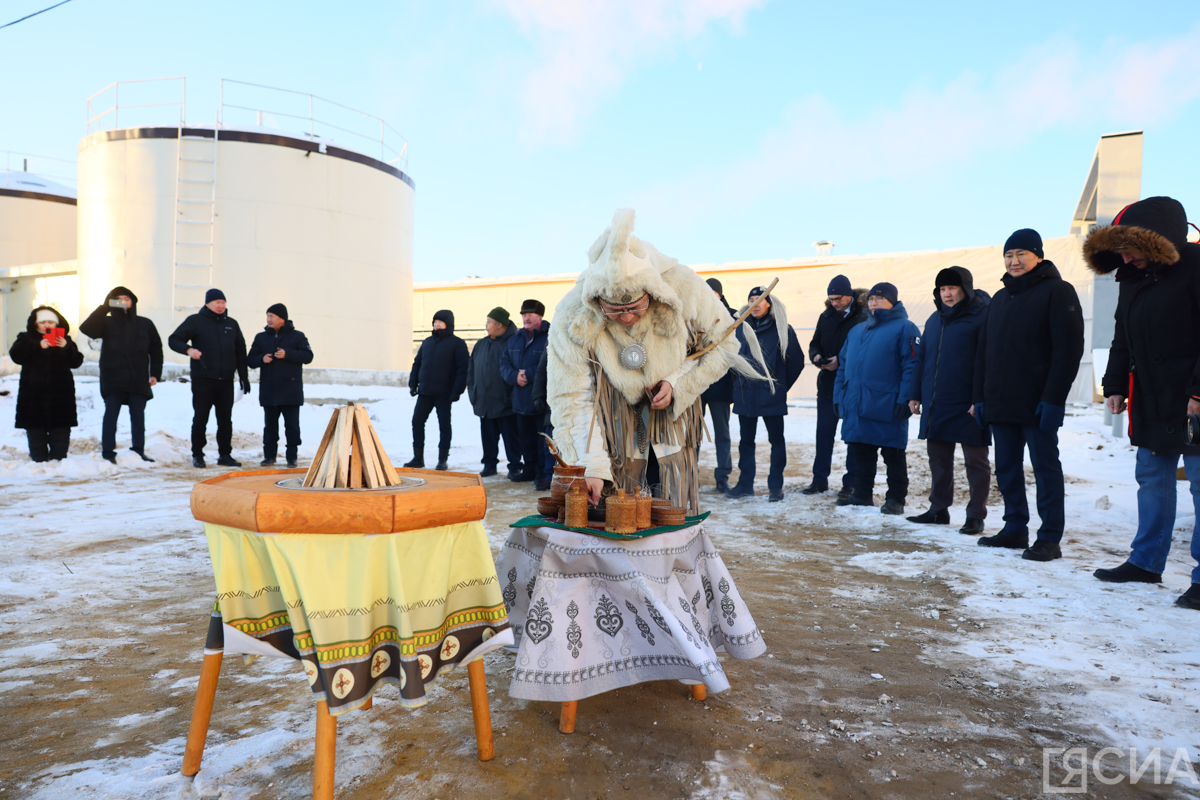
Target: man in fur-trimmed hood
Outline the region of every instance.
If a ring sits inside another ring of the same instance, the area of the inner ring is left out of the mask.
[[[588,251],[588,266],[556,309],[548,345],[548,400],[562,456],[567,463],[584,466],[592,503],[599,502],[604,484],[627,489],[645,484],[651,455],[658,461],[660,494],[694,513],[698,510],[698,473],[696,448],[702,434],[701,392],[731,369],[751,377],[763,378],[738,352],[738,341],[730,335],[698,359],[687,358],[722,337],[733,324],[717,296],[694,271],[634,236],[634,211],[622,208]]]
[[[1088,265],[1097,275],[1115,272],[1119,290],[1113,338],[1103,384],[1108,406],[1114,415],[1129,408],[1130,442],[1137,447],[1135,474],[1138,484],[1138,527],[1128,560],[1115,568],[1097,570],[1094,576],[1104,581],[1160,583],[1170,549],[1176,514],[1176,471],[1181,455],[1196,509],[1200,514],[1200,445],[1188,443],[1185,437],[1188,414],[1200,414],[1200,244],[1187,242],[1188,221],[1182,204],[1170,197],[1151,197],[1128,206],[1115,217],[1112,225],[1095,228],[1086,238],[1082,251]],[[1200,529],[1193,529],[1191,554],[1198,564],[1193,570],[1191,588],[1176,601],[1179,606],[1200,610]]]

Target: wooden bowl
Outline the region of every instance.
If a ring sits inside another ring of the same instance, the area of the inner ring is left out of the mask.
[[[537,508],[539,515],[546,517],[555,518],[559,518],[559,502],[552,497],[541,497],[537,499]]]

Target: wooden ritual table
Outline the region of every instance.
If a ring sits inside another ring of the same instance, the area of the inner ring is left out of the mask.
[[[572,733],[578,700],[645,681],[672,679],[693,685],[693,697],[703,700],[707,689],[719,694],[730,686],[717,654],[721,651],[743,660],[765,653],[766,645],[726,566],[705,531],[702,518],[689,518],[688,525],[634,540],[611,539],[529,519],[516,523],[496,559],[496,570],[504,586],[503,597],[511,620],[517,657],[509,692],[512,697],[563,703],[559,730]]]
[[[426,687],[443,671],[467,664],[479,759],[493,758],[493,744],[482,658],[487,652],[514,642],[481,519],[487,504],[478,475],[417,470],[398,470],[407,482],[402,486],[365,490],[298,490],[277,484],[304,474],[304,470],[269,470],[226,474],[197,485],[191,498],[194,517],[205,522],[217,593],[182,771],[190,777],[199,771],[223,652],[287,657],[300,661],[318,706],[313,796],[322,800],[332,798],[338,714],[371,708],[373,692],[385,682],[398,686],[401,706],[418,707],[426,703]]]

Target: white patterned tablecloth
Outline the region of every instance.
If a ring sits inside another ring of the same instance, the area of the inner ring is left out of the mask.
[[[629,541],[619,541],[548,527],[513,528],[495,562],[514,636],[517,658],[510,689],[512,697],[553,702],[574,701],[637,683],[668,679],[704,684],[713,694],[727,690],[730,685],[716,654],[723,651],[736,658],[749,659],[765,653],[766,645],[730,574],[701,523],[681,530]]]

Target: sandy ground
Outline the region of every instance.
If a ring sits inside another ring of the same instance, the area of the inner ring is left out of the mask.
[[[724,660],[733,690],[697,703],[681,683],[663,682],[624,689],[580,702],[575,735],[559,734],[555,704],[513,700],[506,692],[514,657],[503,653],[487,658],[496,758],[484,764],[475,755],[465,670],[450,673],[433,685],[430,704],[413,712],[399,708],[393,688],[381,689],[372,710],[340,718],[337,797],[452,798],[805,798],[1037,797],[1043,794],[1042,748],[1103,747],[1105,738],[1046,697],[1079,693],[1069,674],[1058,682],[1035,682],[960,653],[975,639],[985,645],[996,635],[963,600],[964,591],[925,573],[906,578],[872,573],[849,564],[854,557],[957,545],[957,524],[916,541],[913,526],[866,509],[834,510],[832,492],[811,498],[797,493],[807,475],[792,465],[784,503],[703,496],[714,512],[708,526],[766,638],[769,654],[751,661]],[[176,467],[108,476],[102,482],[61,480],[51,505],[44,492],[11,485],[0,497],[0,513],[10,542],[7,580],[19,583],[23,569],[55,570],[62,578],[31,601],[0,591],[0,798],[296,798],[310,793],[314,721],[311,694],[300,670],[288,660],[225,658],[202,771],[194,781],[178,776],[212,595],[212,577],[203,532],[186,511],[192,482],[216,473]],[[535,490],[489,477],[486,524],[494,552],[505,538],[508,522],[533,511]],[[1195,797],[1195,789],[1092,782],[1089,797]],[[922,459],[911,458],[910,514],[922,510],[929,480]],[[90,522],[111,533],[81,545],[76,527]],[[790,464],[810,464],[809,448],[792,447]],[[816,515],[824,525],[795,524]]]

